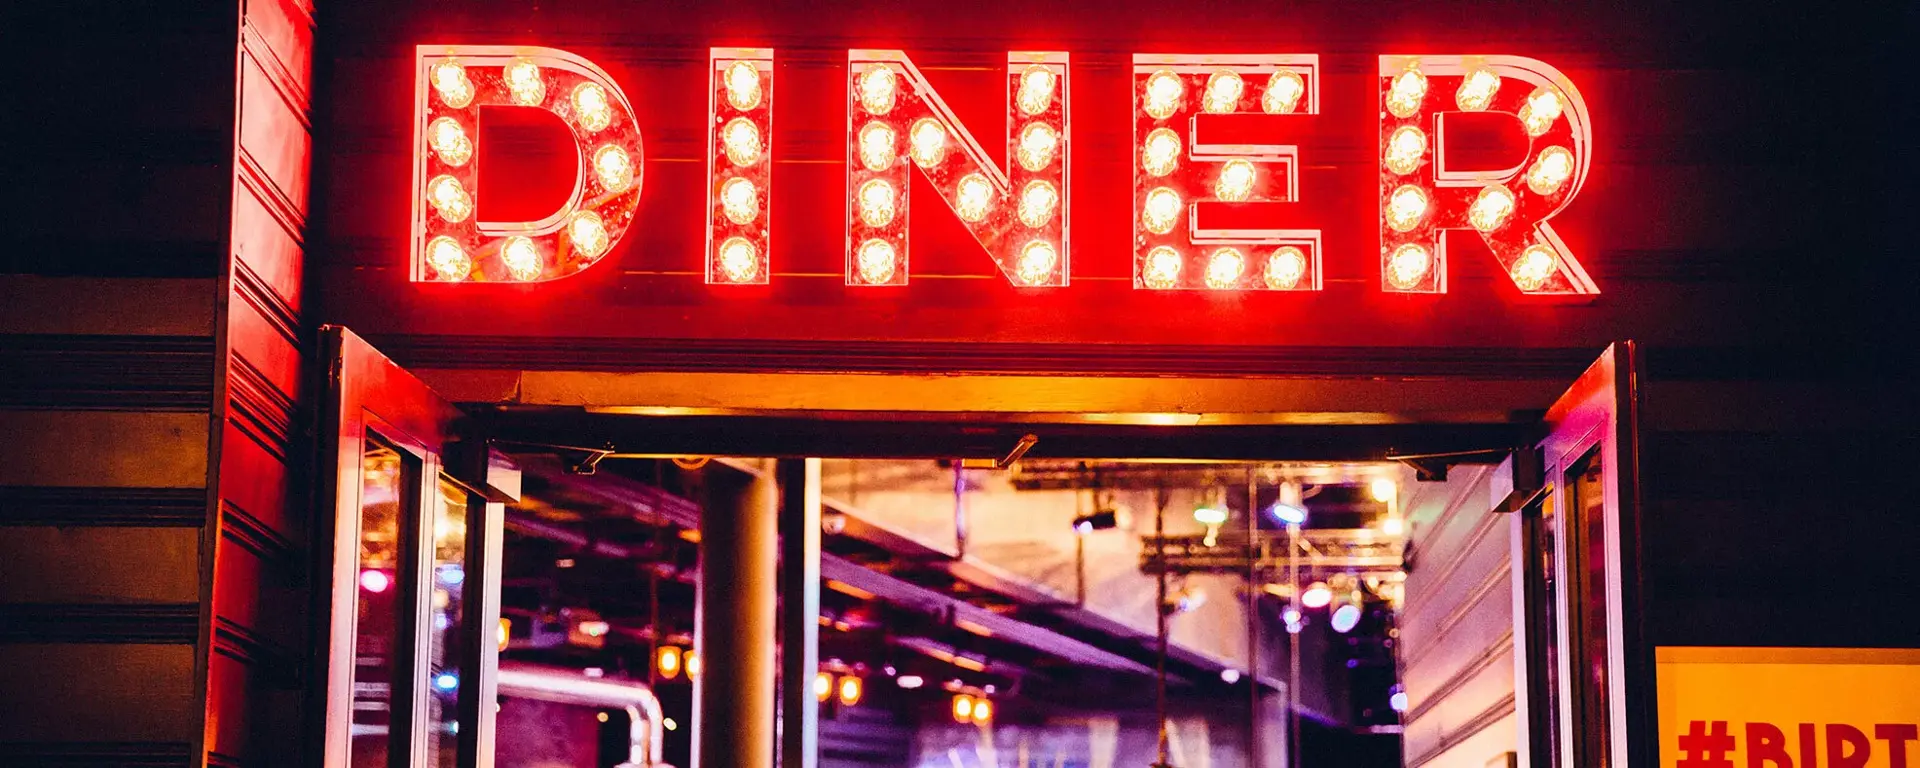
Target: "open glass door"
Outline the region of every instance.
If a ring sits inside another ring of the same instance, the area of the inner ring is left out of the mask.
[[[332,535],[324,717],[324,768],[425,768],[490,766],[499,631],[498,574],[504,504],[518,495],[518,474],[489,454],[460,411],[345,328],[322,328],[322,360],[328,363],[318,484],[323,526]]]
[[[1538,472],[1518,510],[1515,563],[1522,576],[1516,583],[1516,646],[1523,661],[1516,687],[1519,717],[1524,729],[1521,755],[1528,768],[1605,768],[1642,763],[1628,735],[1649,733],[1635,721],[1650,703],[1640,682],[1648,672],[1639,625],[1638,552],[1637,399],[1633,343],[1612,344],[1549,409],[1533,462]]]

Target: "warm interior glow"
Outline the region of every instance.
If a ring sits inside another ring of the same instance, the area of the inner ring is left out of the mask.
[[[894,108],[897,94],[897,76],[889,67],[880,64],[871,65],[860,77],[858,83],[859,100],[863,108],[870,113],[877,116],[884,116]]]
[[[721,186],[720,197],[723,213],[728,220],[736,224],[745,225],[750,223],[757,217],[759,208],[758,191],[751,180],[736,177],[727,179]]]
[[[1031,65],[1022,73],[1017,98],[1017,106],[1021,114],[1031,117],[1041,114],[1051,105],[1056,83],[1056,75],[1049,69],[1040,65]]]
[[[1300,100],[1305,92],[1305,82],[1299,74],[1289,71],[1282,71],[1271,76],[1262,97],[1262,110],[1269,114],[1291,114],[1296,110]]]
[[[813,687],[817,702],[826,702],[833,693],[833,680],[832,675],[826,672],[820,672],[816,674]]]
[[[1236,248],[1227,247],[1218,249],[1210,256],[1207,268],[1206,281],[1209,288],[1217,290],[1236,288],[1246,265],[1244,255]]]
[[[517,58],[505,66],[503,73],[503,79],[508,88],[513,103],[522,106],[536,106],[544,102],[546,90],[545,82],[539,67],[529,58]]]
[[[590,260],[595,259],[605,253],[610,244],[609,235],[603,221],[597,214],[591,211],[580,211],[574,215],[568,226],[568,238],[574,249]]]
[[[861,220],[869,226],[878,228],[887,226],[894,219],[896,207],[896,193],[889,181],[882,179],[873,179],[864,183],[859,190],[858,197]]]
[[[1391,536],[1399,536],[1404,534],[1404,522],[1402,518],[1398,517],[1387,517],[1382,520],[1381,531],[1384,535]]]
[[[603,188],[612,193],[624,192],[633,182],[633,168],[631,159],[627,152],[618,145],[607,144],[594,151],[593,162],[596,176]]]
[[[474,87],[463,65],[456,60],[449,58],[438,63],[432,68],[431,79],[435,90],[448,108],[459,109],[467,107],[471,102],[475,94]]]
[[[611,124],[613,112],[606,90],[596,83],[582,82],[573,90],[571,99],[576,120],[587,132],[592,133],[605,129]]]
[[[1052,183],[1037,180],[1027,183],[1021,193],[1018,210],[1018,216],[1022,224],[1031,228],[1040,228],[1050,222],[1059,203],[1059,195]]]
[[[529,281],[539,279],[544,269],[543,259],[538,248],[530,238],[522,236],[508,237],[501,251],[503,263],[514,280]]]
[[[1017,273],[1021,282],[1028,285],[1036,285],[1046,282],[1051,276],[1058,262],[1058,253],[1052,244],[1044,241],[1033,241],[1023,247],[1019,260]]]
[[[728,102],[734,109],[744,111],[753,109],[759,105],[762,97],[761,76],[755,64],[747,61],[736,61],[727,68],[724,79]]]
[[[1538,137],[1547,133],[1562,114],[1562,102],[1557,92],[1545,86],[1541,86],[1530,94],[1518,112],[1518,116],[1524,124],[1527,134],[1531,137]]]
[[[756,164],[760,158],[763,148],[762,138],[758,128],[751,120],[743,117],[737,117],[730,120],[723,126],[721,135],[724,152],[731,163],[736,166],[744,167]]]
[[[1306,272],[1308,264],[1304,253],[1299,248],[1292,246],[1282,246],[1269,257],[1265,277],[1268,287],[1277,290],[1292,290],[1298,287]]]
[[[656,669],[660,677],[667,679],[674,679],[679,675],[682,665],[682,651],[678,646],[664,645],[659,648],[656,657]]]
[[[429,144],[442,162],[455,167],[462,167],[470,160],[474,149],[473,143],[457,120],[449,117],[442,117],[433,121],[428,127]]]
[[[1177,285],[1183,265],[1183,257],[1171,246],[1158,246],[1149,251],[1143,273],[1143,278],[1148,287],[1159,290],[1169,289]]]
[[[1541,152],[1538,158],[1527,170],[1526,177],[1529,189],[1539,195],[1552,195],[1558,192],[1570,178],[1573,171],[1574,159],[1572,153],[1563,147],[1551,146]]]
[[[862,279],[868,284],[883,284],[892,281],[896,271],[896,250],[892,244],[884,240],[876,238],[865,241],[857,251],[857,269]]]
[[[1182,147],[1181,138],[1173,131],[1166,128],[1156,128],[1148,134],[1141,151],[1141,167],[1150,177],[1164,177],[1177,169]]]
[[[1482,233],[1495,231],[1505,224],[1515,209],[1515,196],[1502,184],[1490,184],[1481,190],[1469,209],[1469,221],[1474,228]]]
[[[1412,126],[1404,126],[1397,129],[1390,135],[1384,163],[1388,170],[1398,175],[1407,175],[1417,170],[1423,160],[1427,147],[1427,140],[1423,130]]]
[[[684,655],[684,666],[689,678],[697,678],[701,676],[703,671],[702,658],[698,653],[692,650],[687,650]]]
[[[436,279],[448,281],[460,281],[469,278],[473,264],[471,259],[452,237],[444,236],[437,236],[430,241],[427,247],[427,262],[434,272]]]
[[[450,223],[458,223],[467,219],[473,213],[473,201],[458,179],[448,175],[443,175],[434,178],[428,185],[428,199],[442,219]]]
[[[1491,70],[1483,67],[1468,72],[1455,94],[1456,105],[1463,111],[1473,112],[1484,111],[1490,106],[1501,84],[1501,77]]]
[[[1166,234],[1172,231],[1178,221],[1185,204],[1177,193],[1166,187],[1158,187],[1148,192],[1143,209],[1143,226],[1154,234]]]
[[[858,153],[861,164],[869,171],[878,172],[888,169],[894,162],[896,137],[894,129],[885,123],[873,121],[862,127],[858,135]]]
[[[970,722],[973,716],[974,700],[972,696],[965,694],[956,694],[952,700],[952,712],[954,719],[958,722]]]
[[[1184,94],[1184,84],[1178,76],[1169,71],[1163,70],[1156,72],[1146,80],[1143,97],[1143,110],[1154,119],[1164,119],[1172,115],[1179,107]]]
[[[957,184],[955,207],[957,215],[965,222],[978,222],[985,219],[993,203],[993,187],[982,174],[973,173],[963,177]]]
[[[1395,288],[1410,289],[1418,286],[1427,275],[1431,267],[1431,255],[1423,245],[1408,243],[1400,246],[1393,251],[1389,259],[1388,270],[1388,280]]]
[[[1377,502],[1388,503],[1396,499],[1398,490],[1396,482],[1390,478],[1381,477],[1373,479],[1369,484],[1369,492],[1372,499]]]
[[[1031,172],[1041,171],[1051,164],[1059,144],[1059,134],[1053,127],[1045,123],[1036,122],[1028,124],[1020,131],[1017,158],[1020,166]]]
[[[944,159],[946,151],[946,131],[937,120],[930,118],[922,118],[914,123],[909,133],[910,152],[915,162],[925,169],[939,164]]]
[[[1317,608],[1326,606],[1331,602],[1332,594],[1327,584],[1323,582],[1314,582],[1301,594],[1301,604],[1308,608]]]
[[[754,244],[746,238],[736,236],[729,238],[722,243],[718,251],[718,260],[722,274],[729,282],[740,283],[752,282],[759,274],[759,258]]]
[[[864,688],[863,681],[858,677],[850,675],[841,678],[838,689],[838,700],[842,706],[856,706],[862,698]]]
[[[1212,114],[1228,114],[1234,112],[1245,90],[1245,84],[1241,76],[1230,70],[1219,70],[1210,75],[1206,85],[1202,101],[1203,111]]]
[[[1234,158],[1224,163],[1215,186],[1215,196],[1222,201],[1233,202],[1241,202],[1247,200],[1251,194],[1256,176],[1256,169],[1252,162],[1242,158]]]
[[[1423,188],[1413,185],[1402,185],[1394,190],[1390,196],[1385,214],[1386,223],[1391,230],[1404,233],[1415,229],[1426,216],[1429,202],[1428,196]]]
[[[1389,113],[1398,118],[1409,118],[1418,111],[1426,95],[1428,88],[1427,77],[1420,71],[1418,61],[1410,61],[1404,71],[1392,80],[1386,102]]]
[[[979,698],[974,701],[972,714],[972,720],[977,724],[983,724],[991,721],[994,714],[994,708],[991,702],[984,698]]]
[[[1542,244],[1535,244],[1526,248],[1513,263],[1509,272],[1516,285],[1524,291],[1538,291],[1558,270],[1557,257],[1552,248]]]

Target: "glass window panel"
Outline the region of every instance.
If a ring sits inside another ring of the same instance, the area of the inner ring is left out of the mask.
[[[433,522],[433,562],[428,627],[424,628],[430,638],[429,649],[427,715],[428,732],[426,766],[454,766],[457,754],[459,687],[465,684],[468,670],[458,639],[463,620],[463,601],[467,547],[468,495],[466,490],[443,477],[439,480]]]
[[[1581,765],[1599,768],[1609,765],[1610,728],[1609,723],[1608,678],[1609,640],[1607,616],[1608,587],[1606,517],[1603,465],[1598,445],[1569,467],[1567,474],[1570,495],[1569,511],[1577,516],[1573,524],[1577,529],[1577,556],[1570,565],[1570,577],[1578,581],[1577,605],[1572,607],[1579,625],[1575,672],[1579,691],[1576,727],[1581,736]]]
[[[400,528],[416,469],[394,449],[369,437],[363,451],[361,471],[362,484],[358,525],[358,552],[353,663],[350,765],[354,768],[385,768],[388,762],[389,732],[394,720],[391,710],[399,610]]]
[[[1527,570],[1530,582],[1527,597],[1529,673],[1529,714],[1534,742],[1529,751],[1530,759],[1543,768],[1558,768],[1561,762],[1559,734],[1561,637],[1559,629],[1558,584],[1556,549],[1560,523],[1553,500],[1554,495],[1549,488],[1530,512],[1532,518],[1526,524]]]

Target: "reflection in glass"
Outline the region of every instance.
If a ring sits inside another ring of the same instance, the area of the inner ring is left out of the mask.
[[[1530,688],[1529,718],[1533,742],[1529,753],[1534,765],[1556,768],[1562,764],[1560,748],[1560,661],[1562,657],[1557,591],[1559,584],[1556,550],[1560,521],[1555,509],[1554,495],[1549,488],[1527,522],[1527,571],[1532,577],[1527,597]]]
[[[369,438],[362,456],[357,583],[355,605],[356,618],[353,663],[350,765],[356,768],[383,768],[387,764],[395,658],[399,596],[402,591],[398,574],[400,526],[411,470],[396,450]]]
[[[454,766],[457,754],[458,720],[457,696],[467,668],[456,640],[463,620],[462,603],[466,556],[468,498],[466,490],[442,477],[438,484],[433,525],[434,548],[428,633],[430,639],[427,690],[427,718],[428,730],[426,766]]]
[[[1602,460],[1597,446],[1568,468],[1569,509],[1576,516],[1577,540],[1574,557],[1568,565],[1569,576],[1577,582],[1577,604],[1571,608],[1578,627],[1579,649],[1573,666],[1577,693],[1575,723],[1581,744],[1580,765],[1600,768],[1609,765],[1610,730],[1609,725],[1608,670],[1609,629],[1607,620],[1608,580],[1607,560],[1606,513]]]

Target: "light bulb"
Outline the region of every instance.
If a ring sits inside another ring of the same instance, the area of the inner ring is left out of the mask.
[[[958,183],[956,189],[955,209],[957,214],[964,222],[976,223],[985,219],[993,203],[993,188],[986,178],[976,173],[965,175]]]
[[[430,241],[426,249],[428,264],[433,270],[437,279],[445,281],[461,281],[469,278],[472,267],[472,260],[452,237],[444,236],[437,236]]]
[[[441,218],[450,223],[458,223],[467,219],[473,212],[473,201],[458,179],[449,175],[442,175],[435,178],[429,183],[427,191],[429,200]]]
[[[887,226],[894,219],[896,208],[894,187],[885,179],[873,179],[866,182],[859,188],[858,197],[861,219],[869,227],[878,228]]]
[[[1392,231],[1405,233],[1417,227],[1426,215],[1428,206],[1428,195],[1422,188],[1412,185],[1404,185],[1397,188],[1390,194],[1385,216],[1386,223]]]
[[[1268,114],[1290,114],[1295,111],[1305,91],[1304,80],[1299,74],[1291,71],[1280,71],[1271,76],[1262,97],[1262,110]]]
[[[938,164],[943,160],[946,152],[946,131],[937,120],[930,118],[922,118],[914,123],[909,131],[910,153],[915,161],[923,168],[929,168]]]
[[[973,717],[974,699],[966,694],[957,694],[952,701],[952,712],[956,721],[967,722]]]
[[[1173,288],[1178,282],[1183,266],[1183,258],[1176,250],[1168,246],[1160,246],[1152,249],[1147,255],[1143,271],[1143,280],[1149,288],[1160,290]]]
[[[457,120],[449,117],[441,117],[431,122],[428,132],[430,145],[440,160],[450,166],[459,167],[464,166],[471,158],[474,146]]]
[[[864,685],[860,678],[850,675],[841,678],[838,689],[838,700],[844,706],[855,706],[862,698]]]
[[[1177,223],[1184,205],[1178,193],[1167,187],[1159,187],[1150,191],[1146,196],[1142,216],[1143,224],[1147,230],[1155,234],[1166,234],[1172,231]]]
[[[689,678],[697,678],[701,676],[703,669],[702,660],[699,654],[692,650],[688,650],[685,654],[684,666]]]
[[[1427,275],[1431,266],[1431,255],[1423,245],[1408,243],[1400,246],[1390,254],[1388,266],[1388,280],[1394,286],[1401,289],[1410,289],[1419,285]]]
[[[725,154],[732,164],[742,167],[754,165],[760,158],[763,148],[762,140],[757,126],[749,118],[737,117],[728,121],[722,128],[721,136]]]
[[[1141,168],[1151,177],[1163,177],[1176,170],[1182,148],[1182,142],[1175,132],[1166,128],[1156,128],[1148,134],[1141,151]]]
[[[1027,116],[1036,116],[1044,112],[1051,104],[1055,88],[1056,77],[1053,71],[1041,65],[1031,65],[1020,76],[1017,105],[1021,113]]]
[[[1245,256],[1236,248],[1227,247],[1218,249],[1210,256],[1207,269],[1206,280],[1208,287],[1216,290],[1231,289],[1238,285],[1245,266]]]
[[[973,707],[972,718],[975,723],[984,723],[988,722],[992,719],[994,712],[993,706],[988,699],[981,698],[976,700]]]
[[[1314,582],[1302,593],[1301,604],[1308,608],[1317,608],[1326,606],[1331,602],[1332,592],[1325,582]]]
[[[1389,536],[1401,536],[1404,532],[1404,521],[1398,517],[1387,517],[1382,520],[1381,530],[1382,534]]]
[[[858,84],[858,92],[859,100],[864,109],[873,115],[884,116],[894,108],[897,94],[897,76],[888,66],[876,64],[870,66],[860,78]]]
[[[1540,156],[1529,168],[1526,174],[1527,183],[1530,190],[1541,195],[1552,195],[1558,192],[1572,175],[1574,160],[1572,153],[1563,147],[1551,146],[1541,152]]]
[[[1151,75],[1146,81],[1142,98],[1143,108],[1146,113],[1156,119],[1164,119],[1172,115],[1179,107],[1184,94],[1184,84],[1178,76],[1167,70],[1160,70]]]
[[[1018,208],[1018,216],[1021,223],[1030,228],[1040,228],[1050,222],[1058,205],[1060,195],[1050,182],[1035,180],[1025,185],[1022,191]]]
[[[1394,500],[1397,496],[1397,484],[1390,478],[1381,477],[1373,479],[1369,484],[1369,492],[1372,499],[1377,502],[1386,503]]]
[[[884,240],[876,238],[865,241],[857,251],[857,266],[859,274],[867,284],[882,284],[891,281],[896,271],[896,252],[892,244]]]
[[[1516,285],[1524,291],[1530,292],[1539,290],[1558,270],[1557,257],[1553,249],[1543,244],[1535,244],[1527,247],[1513,263],[1509,271]]]
[[[814,682],[814,691],[817,701],[824,702],[831,696],[833,689],[833,683],[832,676],[825,672],[820,672],[816,674]]]
[[[1481,190],[1469,210],[1469,221],[1476,230],[1484,233],[1496,230],[1505,224],[1515,209],[1515,196],[1502,184],[1490,184]]]
[[[1395,130],[1389,137],[1384,163],[1388,170],[1398,175],[1407,175],[1418,169],[1423,160],[1427,147],[1427,140],[1423,130],[1412,126],[1404,126]]]
[[[589,260],[596,259],[606,251],[610,244],[609,234],[602,219],[593,211],[580,211],[574,215],[568,226],[568,238],[573,247]]]
[[[895,131],[888,125],[876,121],[868,123],[862,127],[858,135],[858,153],[861,164],[869,171],[879,172],[888,169],[895,160]]]
[[[507,239],[502,249],[502,260],[509,273],[515,280],[530,281],[540,277],[544,269],[543,260],[537,247],[529,237],[515,236]]]
[[[1020,165],[1028,171],[1037,172],[1042,170],[1052,163],[1059,144],[1059,134],[1052,126],[1036,121],[1024,127],[1020,134],[1017,154]]]
[[[577,122],[590,134],[608,128],[612,120],[613,110],[606,90],[598,84],[584,81],[573,89],[571,98]]]
[[[660,676],[667,679],[675,679],[681,670],[683,657],[682,650],[676,646],[665,645],[659,648],[656,657],[656,668]]]
[[[762,98],[761,79],[757,66],[753,62],[743,61],[736,61],[727,68],[724,79],[728,102],[734,109],[743,111],[750,110],[758,106]]]
[[[1456,104],[1461,110],[1471,112],[1484,111],[1490,106],[1501,84],[1501,79],[1498,74],[1487,68],[1475,68],[1467,73],[1455,94]]]
[[[447,106],[454,109],[464,108],[470,104],[475,94],[475,89],[463,66],[455,59],[449,58],[434,65],[431,77],[435,90]]]
[[[1202,102],[1203,111],[1212,114],[1227,114],[1235,111],[1245,89],[1245,84],[1241,76],[1230,70],[1219,70],[1210,75],[1206,84]]]
[[[1392,80],[1386,100],[1387,109],[1395,118],[1409,118],[1418,111],[1426,95],[1428,83],[1417,62],[1409,62],[1404,71]]]
[[[532,60],[524,57],[515,59],[504,67],[503,78],[509,90],[511,99],[514,104],[522,106],[535,106],[544,101],[546,91],[545,83],[539,68]]]
[[[1530,94],[1518,112],[1518,116],[1530,137],[1538,137],[1545,134],[1562,114],[1562,102],[1557,92],[1545,86],[1541,86]]]
[[[721,186],[720,197],[723,213],[727,219],[737,224],[744,225],[751,223],[757,217],[759,205],[758,200],[758,191],[751,180],[736,177],[727,179]]]
[[[757,250],[752,242],[745,238],[736,236],[725,239],[718,250],[718,260],[721,271],[728,281],[736,283],[750,282],[757,277],[759,270],[759,261]]]
[[[633,181],[633,168],[631,159],[625,150],[618,145],[608,144],[597,149],[592,157],[597,179],[608,192],[617,193],[625,191]]]
[[[1019,257],[1017,273],[1021,282],[1028,285],[1037,285],[1046,282],[1051,276],[1058,261],[1057,250],[1047,241],[1033,241],[1024,246]]]
[[[1305,255],[1301,249],[1293,246],[1283,246],[1269,256],[1265,276],[1265,280],[1268,287],[1275,290],[1291,290],[1296,288],[1304,277],[1308,266]]]
[[[1246,159],[1236,158],[1224,163],[1215,186],[1215,196],[1222,201],[1231,202],[1243,202],[1249,198],[1255,182],[1256,172],[1254,165]]]

